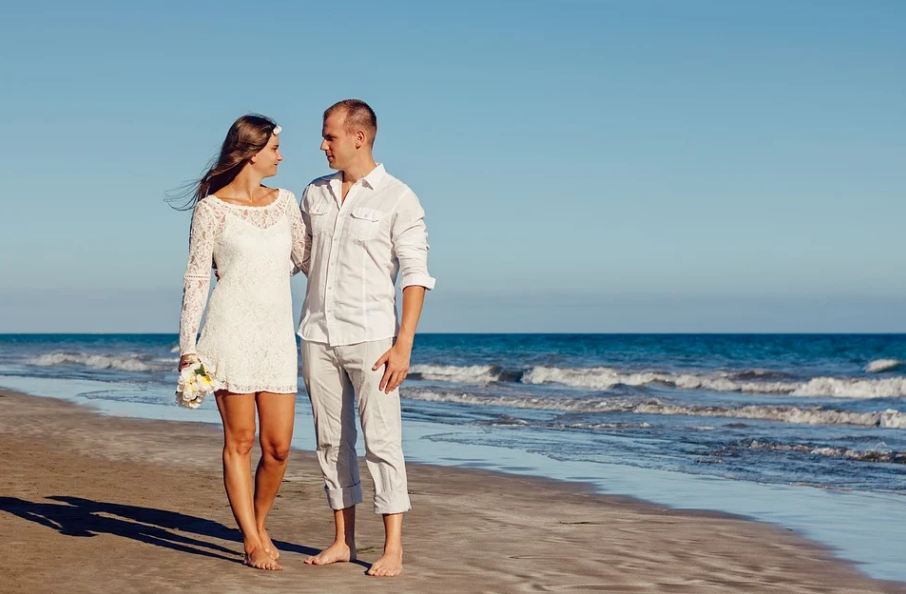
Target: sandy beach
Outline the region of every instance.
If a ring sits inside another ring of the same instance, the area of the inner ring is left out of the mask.
[[[359,563],[317,568],[303,565],[304,558],[329,542],[332,527],[313,455],[295,450],[269,525],[282,554],[283,572],[259,572],[241,565],[241,542],[221,487],[219,427],[204,424],[127,419],[104,416],[72,403],[0,391],[0,536],[4,544],[0,565],[0,592],[128,592],[207,591],[228,592],[452,592],[906,592],[906,585],[873,580],[829,551],[779,527],[718,514],[669,509],[625,498],[598,495],[580,485],[473,470],[411,464],[410,490],[414,508],[405,521],[406,568],[403,577],[384,580],[365,576],[367,564],[378,557],[382,540],[381,522],[367,503],[359,509]]]

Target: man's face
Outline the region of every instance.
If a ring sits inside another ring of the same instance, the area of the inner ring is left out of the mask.
[[[320,148],[326,155],[330,167],[335,170],[344,170],[352,163],[356,155],[356,138],[355,134],[348,132],[345,123],[345,111],[337,110],[328,115],[323,124],[322,131],[322,141]]]

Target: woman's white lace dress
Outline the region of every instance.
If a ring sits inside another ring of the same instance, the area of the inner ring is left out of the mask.
[[[192,218],[189,255],[184,281],[184,291],[180,325],[180,353],[197,355],[215,380],[217,388],[236,393],[268,392],[296,394],[298,369],[290,283],[291,274],[300,271],[307,273],[310,247],[305,245],[305,226],[297,203],[292,192],[280,189],[275,201],[265,206],[242,206],[228,203],[212,195],[197,202]],[[211,281],[212,263],[216,264],[219,279],[211,293],[200,339],[196,339]]]

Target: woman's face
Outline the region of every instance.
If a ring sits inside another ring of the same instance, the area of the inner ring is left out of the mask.
[[[283,158],[280,150],[279,135],[272,133],[266,146],[250,159],[251,166],[264,178],[276,175],[278,167]]]

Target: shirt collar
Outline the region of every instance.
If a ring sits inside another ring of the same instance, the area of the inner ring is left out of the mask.
[[[372,190],[376,190],[387,175],[383,163],[378,163],[375,168],[370,171],[367,175],[360,179],[362,185]],[[338,205],[342,204],[341,195],[342,172],[338,171],[332,175],[329,183],[332,191],[334,194]]]
[[[386,176],[386,172],[383,163],[378,163],[374,169],[361,179],[363,185],[368,187],[373,190],[378,188],[380,184]]]

